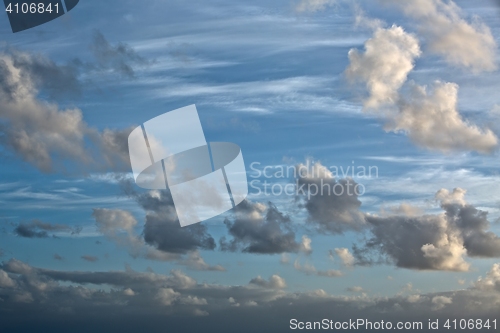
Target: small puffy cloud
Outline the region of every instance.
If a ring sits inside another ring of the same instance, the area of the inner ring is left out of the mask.
[[[408,2],[402,2],[398,0],[383,0],[398,6],[408,16],[416,20],[419,31],[425,38],[428,44],[428,49],[432,52],[441,56],[450,64],[471,69],[473,72],[492,71],[497,68],[496,59],[496,51],[497,45],[495,39],[487,25],[480,22],[476,17],[472,23],[467,22],[462,16],[462,11],[453,1],[435,0],[420,0]]]
[[[481,277],[474,283],[474,287],[480,290],[486,291],[488,292],[495,291],[500,293],[500,264],[494,264],[492,268],[485,278]]]
[[[206,305],[208,304],[206,299],[202,298],[199,298],[195,296],[190,296],[189,294],[189,296],[181,298],[180,301],[181,304],[190,305]]]
[[[336,248],[334,252],[338,255],[342,262],[344,266],[350,267],[354,265],[355,261],[355,259],[351,252],[346,248]]]
[[[7,288],[14,287],[16,284],[8,275],[6,272],[0,269],[0,288]]]
[[[80,258],[88,262],[97,262],[99,260],[98,257],[86,255],[85,255]]]
[[[180,298],[181,294],[175,291],[171,288],[160,288],[157,294],[157,298],[160,302],[162,304],[166,306],[170,306]]]
[[[364,292],[364,289],[362,287],[358,286],[353,286],[355,287],[351,287],[347,288],[347,291],[354,293],[360,293]]]
[[[312,245],[311,247],[312,240],[307,235],[303,235],[302,237],[302,241],[300,246],[300,250],[306,254],[311,254],[312,252]]]
[[[440,310],[444,308],[444,307],[453,303],[453,302],[452,298],[444,296],[437,296],[432,298],[433,309],[436,310]]]
[[[126,288],[128,289],[123,290],[123,294],[127,296],[135,296],[135,292],[130,288]]]
[[[250,284],[258,286],[263,288],[274,289],[282,289],[286,288],[286,284],[285,280],[281,277],[277,275],[273,275],[267,280],[264,279],[260,276],[259,276],[255,278],[250,281]]]

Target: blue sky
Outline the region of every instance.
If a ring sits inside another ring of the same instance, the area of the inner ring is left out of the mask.
[[[14,333],[31,329],[16,320],[47,302],[61,305],[32,321],[57,331],[82,320],[88,330],[92,321],[107,324],[94,307],[102,301],[105,313],[132,314],[140,323],[169,321],[174,332],[187,323],[221,331],[216,319],[233,312],[235,318],[265,318],[245,329],[288,330],[287,319],[304,313],[302,320],[312,320],[324,313],[324,303],[339,311],[338,318],[354,318],[360,305],[362,314],[374,319],[395,318],[444,318],[448,315],[471,316],[460,308],[466,298],[480,303],[473,315],[493,320],[500,300],[500,249],[498,149],[500,106],[498,75],[499,6],[495,1],[414,0],[403,6],[396,1],[287,0],[279,1],[114,1],[81,1],[73,11],[47,24],[13,35],[6,16],[0,22],[1,101],[0,112],[0,299],[0,312],[15,314],[0,325]],[[345,181],[323,169],[372,168],[378,173],[352,179],[366,190],[358,197],[261,195],[252,187],[243,206],[183,231],[171,215],[169,193],[141,190],[133,182],[125,142],[130,129],[163,113],[196,103],[207,141],[236,142],[242,149],[249,181],[257,180],[283,185],[297,183],[293,177],[256,178],[252,167],[292,168],[304,164],[325,172],[296,180],[305,184]],[[112,271],[135,277],[135,282],[116,281]],[[188,241],[180,251],[173,250],[173,244],[184,236]],[[269,246],[267,251],[247,250],[254,244]],[[82,312],[65,322],[62,313]],[[152,310],[149,315],[141,315],[140,307]],[[238,324],[231,321],[225,329],[234,329]],[[146,280],[154,274],[160,284]]]

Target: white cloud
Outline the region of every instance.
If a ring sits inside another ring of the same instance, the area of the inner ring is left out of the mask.
[[[492,268],[484,278],[480,277],[476,283],[475,281],[474,287],[480,290],[491,292],[491,291],[495,291],[500,293],[500,264],[494,264]]]
[[[387,29],[380,28],[375,31],[374,36],[365,43],[365,52],[361,54],[355,49],[349,50],[349,57],[350,63],[346,71],[348,78],[365,82],[370,95],[364,103],[365,109],[370,109],[377,108],[385,104],[395,104],[398,100],[398,91],[407,80],[408,74],[413,70],[415,59],[419,57],[421,53],[418,41],[416,37],[407,33],[400,27],[393,26]]]
[[[365,52],[361,54],[355,49],[349,51],[350,64],[346,70],[346,75],[353,80],[359,80],[366,84],[369,95],[364,102],[365,111],[375,114],[386,121],[385,131],[402,132],[407,134],[414,143],[424,148],[446,152],[468,150],[487,154],[492,152],[497,146],[499,138],[489,129],[481,129],[475,125],[463,119],[457,109],[458,101],[458,85],[436,81],[431,88],[411,83],[408,95],[400,92],[414,66],[415,60],[420,54],[418,39],[397,26],[386,29],[379,28],[375,31],[374,36],[365,43]]]
[[[477,73],[483,71],[492,71],[497,68],[496,59],[496,41],[488,26],[482,23],[475,17],[472,23],[467,22],[462,16],[462,11],[453,1],[433,0],[418,0],[402,2],[398,0],[383,0],[396,5],[401,8],[406,15],[415,19],[418,23],[419,32],[425,37],[430,51],[443,57],[448,63],[468,68]]]
[[[350,253],[349,249],[345,248],[336,248],[335,251],[336,253],[340,258],[344,266],[350,267],[354,265],[355,260],[354,256]]]
[[[176,292],[171,288],[160,288],[157,294],[157,298],[162,304],[166,306],[170,306],[176,301],[180,298],[180,293]]]
[[[453,303],[452,298],[444,296],[437,296],[432,298],[433,309],[436,310],[440,310],[447,306]]]

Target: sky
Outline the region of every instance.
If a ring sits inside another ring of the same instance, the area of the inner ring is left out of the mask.
[[[0,21],[0,332],[31,332],[42,329],[53,332],[134,332],[138,330],[179,332],[290,331],[292,318],[304,323],[328,319],[340,323],[361,318],[375,322],[422,322],[427,332],[429,320],[465,319],[500,320],[500,175],[498,171],[500,125],[499,67],[500,5],[497,1],[398,0],[163,1],[81,1],[71,12],[46,24],[13,34],[6,14]],[[246,200],[230,211],[197,224],[181,228],[169,190],[145,190],[134,184],[126,140],[132,129],[161,114],[195,103],[207,142],[233,142],[241,147],[250,191]]]

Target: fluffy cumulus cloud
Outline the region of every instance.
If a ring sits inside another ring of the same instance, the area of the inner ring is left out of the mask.
[[[311,250],[308,238],[303,239],[302,244],[296,240],[295,232],[292,229],[292,223],[289,217],[278,210],[278,208],[271,203],[267,205],[260,203],[255,203],[245,200],[235,208],[235,215],[233,219],[226,219],[225,224],[232,239],[228,240],[223,236],[220,241],[221,249],[227,251],[236,251],[240,250],[251,253],[268,254],[272,254],[290,252],[297,252],[302,249],[307,252]]]
[[[458,101],[458,84],[438,82],[434,83],[432,88],[412,84],[410,95],[398,102],[399,111],[386,125],[385,129],[397,132],[405,132],[417,145],[445,152],[465,150],[476,151],[482,153],[491,153],[498,144],[498,137],[489,129],[481,129],[475,125],[471,124],[462,118],[457,109]]]
[[[400,92],[414,66],[415,60],[421,54],[418,41],[415,36],[404,31],[401,27],[393,26],[389,28],[377,28],[373,37],[365,43],[365,52],[361,53],[353,48],[349,53],[350,64],[346,70],[346,74],[351,80],[364,82],[368,91],[368,97],[364,100],[365,111],[376,114],[386,121],[385,127],[387,131],[401,132],[405,133],[418,145],[426,148],[445,152],[467,150],[483,153],[490,153],[497,147],[498,139],[490,129],[481,129],[475,125],[463,119],[457,109],[458,99],[458,84],[436,81],[432,87],[421,86],[411,82],[408,93]]]
[[[467,22],[462,16],[462,11],[453,1],[435,0],[419,0],[407,2],[403,2],[396,0],[384,0],[383,1],[396,5],[408,16],[416,20],[418,24],[418,29],[427,42],[430,51],[441,56],[450,64],[463,67],[468,68],[475,72],[488,71],[492,71],[497,68],[496,59],[496,42],[488,26],[480,22],[476,19],[471,23]]]
[[[438,192],[436,197],[440,202],[444,213],[433,215],[409,216],[402,215],[382,216],[367,215],[366,220],[371,226],[372,238],[367,241],[364,247],[354,247],[354,255],[359,263],[366,263],[387,260],[399,267],[422,270],[436,270],[467,271],[471,265],[465,261],[465,256],[489,258],[500,257],[500,238],[489,230],[490,224],[487,218],[487,214],[466,203],[464,197],[465,191],[461,189],[455,189],[452,193],[444,189]]]
[[[2,318],[0,329],[8,331],[15,325],[17,330],[35,329],[50,320],[54,331],[59,332],[71,327],[77,332],[100,329],[114,315],[124,319],[113,323],[114,328],[124,332],[134,332],[139,327],[150,326],[153,332],[163,330],[166,325],[172,330],[196,331],[206,327],[215,327],[222,332],[253,332],[257,329],[264,328],[283,332],[283,322],[289,323],[291,314],[296,313],[312,321],[330,317],[333,310],[337,322],[360,317],[373,321],[379,321],[382,316],[386,322],[406,321],[410,315],[413,321],[422,321],[424,325],[422,331],[426,333],[428,318],[473,317],[495,317],[500,298],[500,292],[497,288],[498,265],[494,266],[486,278],[481,278],[469,289],[441,293],[417,294],[410,296],[398,295],[390,297],[347,296],[333,296],[322,290],[289,293],[285,291],[285,281],[275,274],[268,279],[258,277],[252,279],[248,285],[237,286],[200,283],[180,271],[173,271],[166,275],[150,272],[137,272],[128,267],[123,271],[98,272],[76,271],[60,271],[37,268],[14,259],[0,264],[0,314]],[[359,294],[363,288],[353,287],[349,290]],[[64,316],[64,322],[57,320],[62,312]],[[253,324],[241,326],[242,321]],[[97,285],[107,288],[92,288]]]
[[[259,276],[251,280],[250,283],[251,284],[259,287],[273,289],[282,289],[286,288],[286,283],[284,279],[278,275],[273,275],[267,280],[264,279],[260,276]]]
[[[341,260],[343,265],[349,267],[353,266],[355,262],[355,259],[351,252],[346,248],[336,248],[335,251]]]
[[[500,264],[494,264],[490,272],[483,278],[484,277],[479,278],[475,284],[474,283],[474,287],[480,290],[491,292],[495,292],[500,293]]]
[[[104,170],[112,167],[116,170],[123,169],[129,165],[128,156],[123,141],[131,130],[106,130],[101,132],[88,125],[83,119],[82,111],[77,108],[60,109],[57,103],[39,100],[38,95],[42,92],[52,94],[72,91],[78,88],[78,80],[72,70],[67,67],[58,65],[40,55],[13,51],[0,54],[0,143],[27,161],[45,172],[68,168],[68,163],[78,170],[84,167],[88,170]]]
[[[352,179],[346,179],[336,180],[331,171],[319,162],[306,165],[300,164],[296,166],[298,178],[297,187],[298,198],[300,203],[308,212],[308,222],[313,225],[321,232],[336,233],[341,233],[347,230],[361,230],[364,226],[364,219],[363,215],[359,210],[361,203],[358,198],[359,193],[362,191]]]
[[[375,31],[374,36],[365,43],[365,52],[361,53],[354,48],[349,51],[349,58],[350,64],[346,71],[346,75],[353,80],[360,80],[366,84],[370,96],[364,101],[365,108],[376,108],[388,103],[393,104],[398,101],[398,91],[403,85],[407,81],[408,75],[414,68],[415,59],[420,56],[421,52],[417,38],[413,35],[406,32],[400,27],[396,26],[392,26],[391,28],[385,29],[380,28]]]

